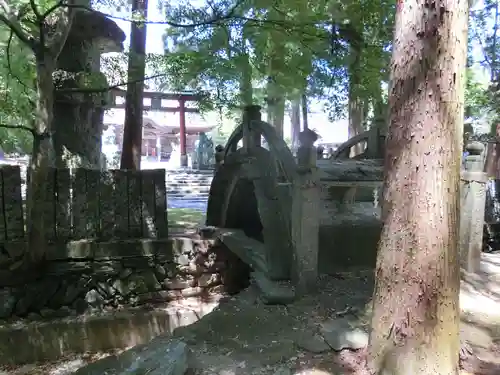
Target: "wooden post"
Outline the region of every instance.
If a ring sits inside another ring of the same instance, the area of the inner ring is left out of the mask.
[[[300,133],[299,138],[300,143],[297,154],[298,166],[298,171],[296,179],[293,183],[292,216],[292,226],[291,231],[293,248],[292,279],[296,289],[297,296],[313,293],[316,287],[318,272],[318,248],[319,226],[320,195],[319,180],[316,163],[316,149],[313,145],[317,138],[316,134],[308,129]]]
[[[483,242],[483,233],[486,191],[487,175],[483,170],[483,157],[484,145],[479,142],[472,142],[465,147],[469,154],[466,158],[465,163],[465,169],[462,174],[460,228],[460,251],[461,267],[468,272],[475,272],[479,271]]]
[[[185,107],[185,101],[181,98],[179,101],[180,128],[179,132],[180,140],[180,163],[181,167],[187,167],[188,163],[186,151],[186,120],[185,116],[186,112]]]

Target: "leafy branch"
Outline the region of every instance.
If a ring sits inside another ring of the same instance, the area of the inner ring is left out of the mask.
[[[21,125],[16,125],[0,124],[0,128],[11,129],[21,130],[30,132],[33,136],[33,137],[37,137],[38,135],[34,129],[30,127]]]

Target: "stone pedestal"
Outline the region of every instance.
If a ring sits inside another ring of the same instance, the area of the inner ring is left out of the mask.
[[[319,178],[316,165],[316,149],[313,144],[317,138],[314,132],[307,130],[300,134],[299,139],[301,143],[298,149],[298,168],[296,178],[293,185],[292,214],[292,227],[291,231],[293,247],[292,278],[296,291],[297,296],[308,294],[316,289],[318,273],[318,247],[320,198]]]
[[[186,155],[182,155],[181,153],[180,158],[180,166],[183,167],[187,167],[188,165],[188,156]]]

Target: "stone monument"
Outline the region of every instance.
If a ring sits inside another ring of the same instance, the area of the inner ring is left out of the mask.
[[[204,132],[200,132],[199,137],[195,144],[195,155],[196,165],[198,169],[202,170],[207,169],[213,164],[214,153],[213,140],[207,136]]]

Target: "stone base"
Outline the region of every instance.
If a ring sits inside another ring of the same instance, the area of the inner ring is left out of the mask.
[[[68,354],[105,351],[115,349],[122,349],[146,343],[159,335],[172,333],[174,329],[191,324],[199,320],[218,306],[219,297],[215,296],[210,300],[195,298],[188,298],[183,301],[167,304],[163,306],[148,310],[142,308],[111,312],[97,315],[82,316],[77,318],[67,318],[49,322],[33,322],[26,324],[18,322],[0,327],[0,365],[19,365],[44,361],[56,360]]]
[[[188,165],[188,159],[187,155],[180,155],[180,166],[183,167],[187,167]]]

